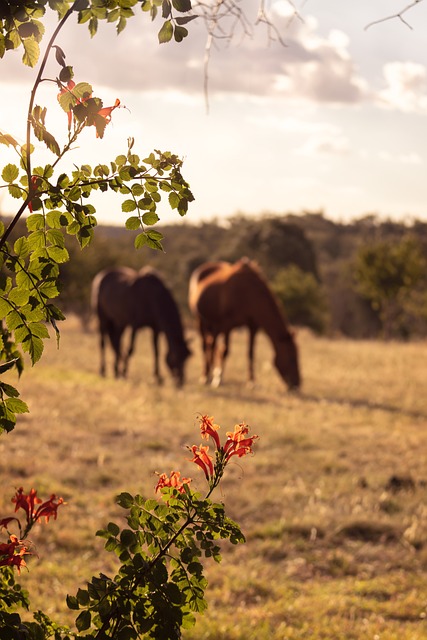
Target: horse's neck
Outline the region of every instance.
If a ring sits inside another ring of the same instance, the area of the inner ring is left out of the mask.
[[[267,334],[274,346],[285,337],[289,335],[289,331],[286,325],[285,319],[275,298],[264,282],[260,282],[260,299],[254,300],[252,312],[255,323]]]
[[[177,307],[169,292],[165,292],[165,309],[159,315],[159,321],[160,329],[164,334],[168,343],[169,347],[181,342],[184,340],[183,328],[180,315]]]

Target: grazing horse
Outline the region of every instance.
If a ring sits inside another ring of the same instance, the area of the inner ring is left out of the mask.
[[[101,362],[100,373],[104,376],[106,372],[105,357],[105,340],[107,335],[115,354],[114,372],[116,377],[127,375],[128,361],[134,350],[135,339],[138,329],[145,327],[151,328],[153,333],[154,363],[154,374],[159,385],[163,382],[159,368],[159,334],[164,332],[168,345],[166,363],[177,385],[181,386],[184,381],[184,364],[191,353],[185,341],[180,313],[172,294],[155,271],[147,267],[138,272],[126,267],[103,270],[95,276],[92,285],[92,307],[98,316],[100,336]],[[126,354],[122,355],[121,342],[123,333],[127,327],[131,328],[130,344]]]
[[[276,299],[256,264],[247,259],[243,259],[234,264],[223,262],[207,262],[198,267],[191,275],[189,286],[189,306],[198,323],[204,357],[204,382],[217,386],[221,383],[225,360],[229,351],[230,332],[237,327],[246,326],[249,330],[249,382],[254,383],[254,343],[258,330],[263,330],[270,339],[275,352],[274,364],[289,388],[296,389],[301,385],[297,348],[292,334],[287,326],[282,312]],[[222,349],[217,349],[217,339],[221,333],[224,339]]]

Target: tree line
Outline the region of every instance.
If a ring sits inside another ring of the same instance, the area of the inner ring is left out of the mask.
[[[322,212],[293,214],[249,216],[238,214],[224,222],[214,221],[197,224],[186,220],[184,224],[158,226],[164,236],[163,242],[164,252],[133,249],[134,232],[114,226],[98,226],[90,251],[81,250],[72,237],[66,240],[71,260],[62,266],[60,284],[62,309],[76,313],[85,321],[89,318],[91,281],[98,271],[107,267],[125,265],[138,269],[149,264],[158,270],[173,293],[184,317],[188,321],[187,291],[189,278],[193,269],[206,260],[225,260],[233,262],[244,255],[257,261],[281,302],[291,324],[308,327],[319,334],[340,335],[358,338],[380,337],[403,339],[427,336],[427,223],[417,220],[408,223],[382,220],[377,215],[369,215],[346,223],[329,220]]]

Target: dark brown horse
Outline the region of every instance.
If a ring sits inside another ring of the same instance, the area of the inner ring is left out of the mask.
[[[235,328],[245,326],[249,328],[249,382],[254,383],[254,343],[258,330],[263,330],[271,340],[275,353],[274,363],[280,374],[290,389],[297,389],[301,384],[297,348],[292,333],[287,326],[284,316],[275,297],[257,266],[247,259],[243,259],[234,264],[223,262],[207,262],[196,269],[190,278],[189,293],[189,306],[198,323],[204,357],[204,380],[217,386],[221,383],[225,360],[228,354],[230,333]],[[224,339],[222,349],[217,348],[217,339],[221,333]]]
[[[92,286],[92,307],[98,316],[100,336],[101,362],[100,371],[101,375],[106,374],[105,355],[105,341],[107,335],[115,353],[114,371],[116,376],[127,376],[128,362],[134,350],[136,333],[140,328],[147,327],[151,328],[153,333],[154,363],[154,374],[159,384],[163,382],[159,368],[159,334],[164,333],[168,344],[166,363],[177,385],[181,386],[184,381],[184,365],[190,354],[184,335],[180,314],[174,298],[157,273],[153,269],[145,268],[138,272],[126,267],[102,270],[94,279]],[[127,327],[131,328],[130,344],[126,354],[122,355],[121,344],[123,334]]]

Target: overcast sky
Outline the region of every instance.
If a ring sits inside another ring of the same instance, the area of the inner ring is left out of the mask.
[[[427,0],[404,14],[412,29],[396,19],[365,28],[370,22],[404,9],[406,0],[307,0],[296,4],[302,19],[289,20],[289,6],[286,0],[273,1],[266,5],[287,46],[269,41],[266,26],[258,25],[251,38],[237,36],[230,45],[220,41],[212,51],[209,68],[209,114],[206,109],[203,88],[203,62],[206,31],[202,21],[189,23],[190,36],[181,43],[156,44],[160,21],[152,22],[139,10],[119,37],[111,25],[103,25],[91,41],[86,28],[69,21],[58,40],[74,70],[76,81],[89,81],[106,107],[119,98],[128,109],[116,110],[103,140],[96,140],[93,127],[84,133],[79,149],[70,154],[69,162],[94,164],[108,161],[126,150],[127,137],[135,137],[135,151],[143,157],[153,149],[170,150],[185,159],[183,172],[196,196],[187,216],[189,222],[229,216],[239,212],[250,214],[313,211],[323,210],[327,217],[344,221],[370,213],[401,220],[416,217],[427,221],[427,46]],[[25,115],[35,71],[21,66],[19,53],[9,51],[0,62],[0,129],[23,142],[25,135]],[[59,138],[66,129],[66,116],[56,103],[56,85],[44,82],[37,103],[48,107],[46,124]],[[121,212],[120,200],[113,195],[96,201],[99,221],[121,224],[127,216]],[[17,203],[0,192],[0,211],[12,214]],[[250,21],[256,17],[257,0],[243,0]],[[179,215],[160,209],[163,221],[180,221]],[[13,159],[3,146],[0,150],[1,166]],[[37,143],[38,165],[50,159]],[[46,75],[53,78],[59,71],[53,60]]]

